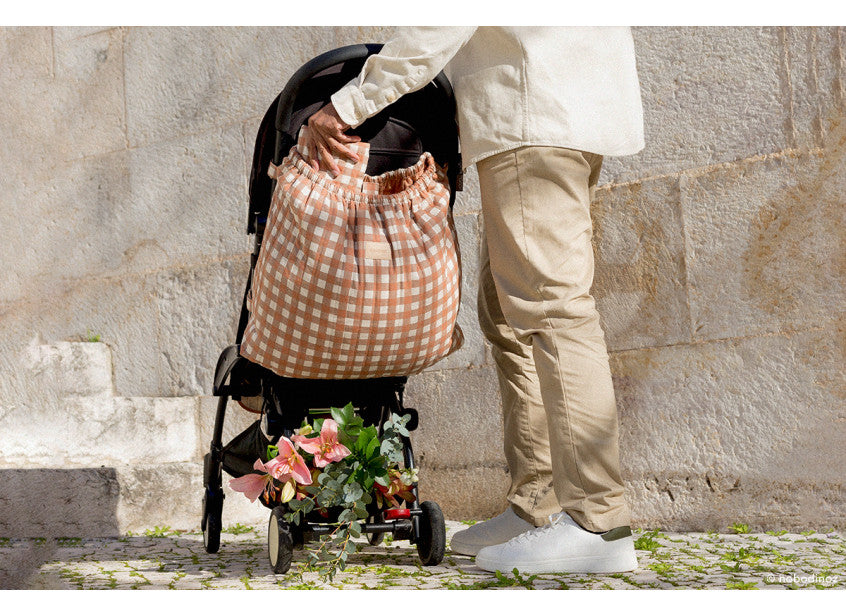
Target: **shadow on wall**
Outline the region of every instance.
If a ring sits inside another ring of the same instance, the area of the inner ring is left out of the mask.
[[[120,536],[117,514],[120,489],[116,468],[95,468],[53,469],[40,468],[32,469],[0,469],[0,536],[11,537]],[[45,456],[49,456],[49,450],[45,450]]]
[[[48,539],[69,536],[116,536],[120,535],[117,517],[119,487],[115,468],[87,468],[85,469],[0,469],[0,537],[31,538],[44,538],[31,544],[25,549],[17,549],[4,555],[0,565],[0,589],[24,589],[27,579],[52,557],[58,547],[56,541]],[[49,450],[45,450],[45,456],[50,455]]]

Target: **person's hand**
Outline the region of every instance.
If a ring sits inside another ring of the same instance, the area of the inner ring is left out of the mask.
[[[340,172],[336,162],[336,157],[343,156],[358,163],[359,157],[344,144],[361,141],[360,137],[345,134],[346,130],[350,128],[339,116],[332,103],[329,103],[312,115],[308,121],[309,132],[305,143],[308,149],[309,155],[308,163],[316,170],[325,169],[337,176]]]

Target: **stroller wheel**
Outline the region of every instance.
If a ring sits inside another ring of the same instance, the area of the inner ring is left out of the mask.
[[[270,562],[272,569],[275,574],[285,574],[289,569],[291,564],[293,553],[293,538],[289,525],[283,518],[284,509],[281,507],[276,507],[271,511],[268,529],[268,553]]]
[[[445,523],[442,511],[437,503],[425,500],[421,505],[422,514],[419,518],[419,528],[416,540],[418,554],[423,565],[432,566],[439,564],[444,557],[446,540]]]
[[[220,537],[222,526],[222,515],[223,493],[206,489],[203,500],[203,517],[201,525],[203,532],[203,541],[206,552],[212,554],[218,552],[220,545]]]
[[[367,539],[369,544],[373,546],[376,546],[382,543],[385,533],[383,532],[374,532],[367,535]],[[372,523],[377,520],[376,516],[370,516],[368,519],[368,523]]]

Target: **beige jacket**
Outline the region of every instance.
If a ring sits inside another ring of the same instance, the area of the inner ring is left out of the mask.
[[[608,156],[632,155],[644,148],[643,115],[632,36],[629,27],[410,27],[398,28],[396,36],[386,43],[381,52],[368,58],[360,74],[331,97],[340,117],[354,128],[403,95],[424,87],[444,68],[455,90],[463,163],[465,167],[494,154],[527,145],[547,145],[565,147]]]

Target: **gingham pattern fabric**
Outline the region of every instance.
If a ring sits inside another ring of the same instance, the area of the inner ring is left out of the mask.
[[[301,154],[303,131],[297,144],[277,168],[272,163],[268,172],[277,181],[248,302],[249,318],[240,350],[242,356],[286,377],[324,379],[350,379],[409,375],[419,372],[458,348],[464,339],[456,321],[460,300],[461,273],[458,246],[449,206],[449,180],[428,152],[413,166],[374,177],[365,174],[369,146],[365,143],[350,144],[360,157],[359,164],[338,160],[343,172],[339,179],[310,167]]]

